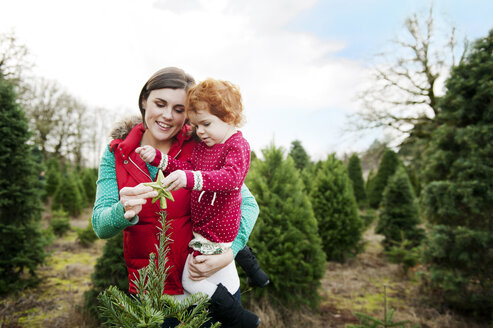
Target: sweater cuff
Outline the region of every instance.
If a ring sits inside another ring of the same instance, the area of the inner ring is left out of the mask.
[[[193,190],[202,190],[203,188],[203,180],[202,175],[200,171],[196,171],[186,170],[185,171],[187,182],[186,189]]]
[[[127,220],[124,216],[125,211],[123,205],[119,200],[114,208],[115,213],[113,223],[114,228],[121,230],[130,226],[132,226],[138,223],[139,219],[138,215],[135,215],[131,220]]]
[[[155,149],[156,154],[154,160],[150,163],[151,165],[156,167],[160,166],[162,158],[163,157],[161,152],[157,149]]]

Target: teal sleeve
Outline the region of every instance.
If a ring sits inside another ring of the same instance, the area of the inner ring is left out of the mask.
[[[241,207],[241,218],[239,230],[237,237],[235,238],[231,247],[235,256],[239,251],[245,247],[249,237],[252,231],[256,221],[259,214],[259,208],[254,196],[251,193],[244,183],[241,189],[242,200]]]
[[[116,235],[124,229],[129,226],[135,225],[138,221],[138,216],[136,216],[129,221],[124,216],[124,210],[123,206],[119,200],[119,191],[116,177],[115,162],[114,155],[107,146],[104,152],[100,163],[95,202],[92,217],[92,222],[93,228],[97,236],[102,239],[106,239]]]

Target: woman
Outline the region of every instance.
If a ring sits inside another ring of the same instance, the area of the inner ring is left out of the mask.
[[[139,97],[139,105],[143,123],[125,122],[116,128],[112,134],[113,139],[105,150],[101,160],[95,205],[92,220],[94,230],[100,238],[108,238],[124,230],[124,255],[129,275],[129,289],[131,293],[137,292],[132,281],[137,270],[147,265],[150,252],[155,252],[158,230],[157,226],[159,206],[157,202],[153,204],[147,199],[156,196],[156,192],[150,187],[144,186],[143,183],[155,180],[157,169],[145,163],[134,150],[141,145],[149,145],[168,155],[180,160],[188,159],[197,142],[186,123],[184,108],[187,90],[195,83],[193,78],[179,68],[165,68],[155,73],[144,86]],[[192,229],[190,219],[190,190],[181,189],[173,192],[174,202],[168,202],[166,211],[171,223],[168,233],[172,241],[168,255],[168,274],[164,292],[181,300],[186,297],[181,284],[181,276],[188,253],[188,244],[192,237]],[[190,279],[200,280],[210,276],[230,263],[237,252],[243,249],[258,215],[258,206],[248,189],[243,184],[240,231],[229,252],[219,255],[197,256],[189,265]],[[239,287],[235,296],[239,299]]]

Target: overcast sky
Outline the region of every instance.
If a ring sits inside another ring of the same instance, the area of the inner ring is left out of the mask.
[[[376,134],[358,138],[343,134],[346,114],[356,110],[355,94],[367,77],[372,56],[388,44],[391,39],[403,33],[403,23],[406,17],[416,12],[426,15],[430,0],[173,0],[91,0],[77,1],[55,0],[0,0],[0,33],[14,31],[20,41],[29,48],[36,64],[35,74],[56,80],[72,94],[88,105],[107,108],[115,112],[115,121],[123,114],[138,113],[137,100],[141,87],[156,70],[168,66],[178,66],[191,74],[199,81],[207,77],[228,80],[238,85],[243,95],[247,121],[242,130],[256,152],[271,142],[289,149],[292,140],[299,139],[313,158],[321,158],[332,152],[362,151],[371,143]],[[474,39],[485,36],[493,26],[493,0],[434,0],[435,11],[439,20],[457,27],[459,36]]]

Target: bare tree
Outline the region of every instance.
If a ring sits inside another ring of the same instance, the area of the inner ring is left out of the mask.
[[[356,114],[349,118],[351,128],[358,131],[377,128],[390,128],[404,135],[412,131],[416,125],[425,124],[432,122],[439,110],[437,103],[439,95],[444,93],[443,81],[449,73],[451,67],[455,65],[457,48],[455,28],[451,27],[446,37],[438,39],[433,13],[433,8],[430,8],[428,16],[424,19],[416,14],[406,19],[405,26],[406,34],[392,41],[390,50],[377,55],[377,61],[373,68],[371,83],[359,96],[363,108]],[[466,41],[460,61],[467,49]]]
[[[28,48],[24,45],[19,43],[14,32],[9,32],[0,34],[0,76],[3,78],[8,80],[15,86],[18,97],[22,99],[26,90],[25,84],[23,82],[27,79],[23,78],[33,69],[34,64],[30,57]]]
[[[55,81],[39,78],[29,87],[24,106],[29,119],[30,127],[33,132],[33,142],[39,146],[45,158],[51,153],[59,157],[63,157],[72,161],[76,164],[82,164],[82,148],[87,138],[84,133],[88,125],[86,117],[87,107],[65,91],[59,83]]]

